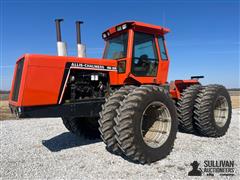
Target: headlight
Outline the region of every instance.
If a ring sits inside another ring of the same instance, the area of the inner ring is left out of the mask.
[[[126,69],[126,60],[121,60],[123,61],[118,61],[118,66],[117,67],[118,73],[125,73]]]
[[[102,38],[104,39],[110,36],[111,35],[109,31],[102,33]]]
[[[122,30],[122,26],[117,26],[116,29],[116,31],[121,31]]]
[[[127,24],[124,24],[116,27],[116,31],[119,31],[127,29]]]
[[[97,75],[91,75],[91,81],[98,81],[99,80],[99,76]]]
[[[104,39],[108,36],[107,35],[106,33],[103,33],[102,36]]]
[[[91,75],[91,81],[94,81],[95,79],[95,75]]]
[[[122,26],[122,30],[127,29],[127,24],[123,24]]]
[[[98,81],[99,79],[98,75],[95,75],[95,81]]]

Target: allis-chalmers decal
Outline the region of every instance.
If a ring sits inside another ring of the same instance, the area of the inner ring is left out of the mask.
[[[73,62],[72,64],[71,62],[71,67],[77,67],[85,69],[94,69],[111,71],[117,71],[117,68],[113,66],[106,66],[93,64],[77,63]]]

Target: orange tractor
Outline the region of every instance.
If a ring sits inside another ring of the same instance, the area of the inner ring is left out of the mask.
[[[85,57],[85,46],[81,44],[80,27],[81,22],[76,22],[78,57],[71,57],[67,56],[66,44],[61,39],[60,23],[61,19],[56,19],[58,56],[27,54],[17,59],[9,102],[11,111],[21,118],[61,117],[66,128],[74,134],[94,138],[100,135],[105,144],[108,151],[125,156],[132,161],[144,164],[159,160],[167,156],[172,150],[178,129],[184,132],[210,137],[217,137],[225,135],[231,120],[231,104],[230,97],[225,87],[218,85],[212,85],[202,86],[198,80],[201,76],[194,76],[187,80],[178,80],[168,83],[168,71],[170,59],[167,50],[165,36],[169,29],[159,26],[133,21],[127,21],[107,29],[102,35],[106,45],[102,59]]]

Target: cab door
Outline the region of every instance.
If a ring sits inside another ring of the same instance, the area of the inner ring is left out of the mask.
[[[156,40],[155,36],[152,34],[148,34],[140,32],[135,32],[134,35],[133,47],[132,60],[131,73],[134,79],[142,83],[143,84],[153,84],[157,83],[157,79],[159,62],[159,57],[157,49]]]

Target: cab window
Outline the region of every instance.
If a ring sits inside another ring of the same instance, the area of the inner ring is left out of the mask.
[[[132,72],[135,76],[156,76],[157,72],[158,62],[156,47],[153,35],[137,32],[135,32],[134,39],[133,55]]]
[[[165,47],[164,43],[164,39],[161,35],[160,37],[159,35],[158,40],[160,51],[162,61],[163,60],[168,60],[168,59]]]
[[[128,36],[127,32],[116,37],[110,38],[112,39],[107,40],[106,45],[105,51],[104,53],[104,57],[102,58],[109,59],[118,59],[125,58],[127,54],[127,46],[128,40]]]

